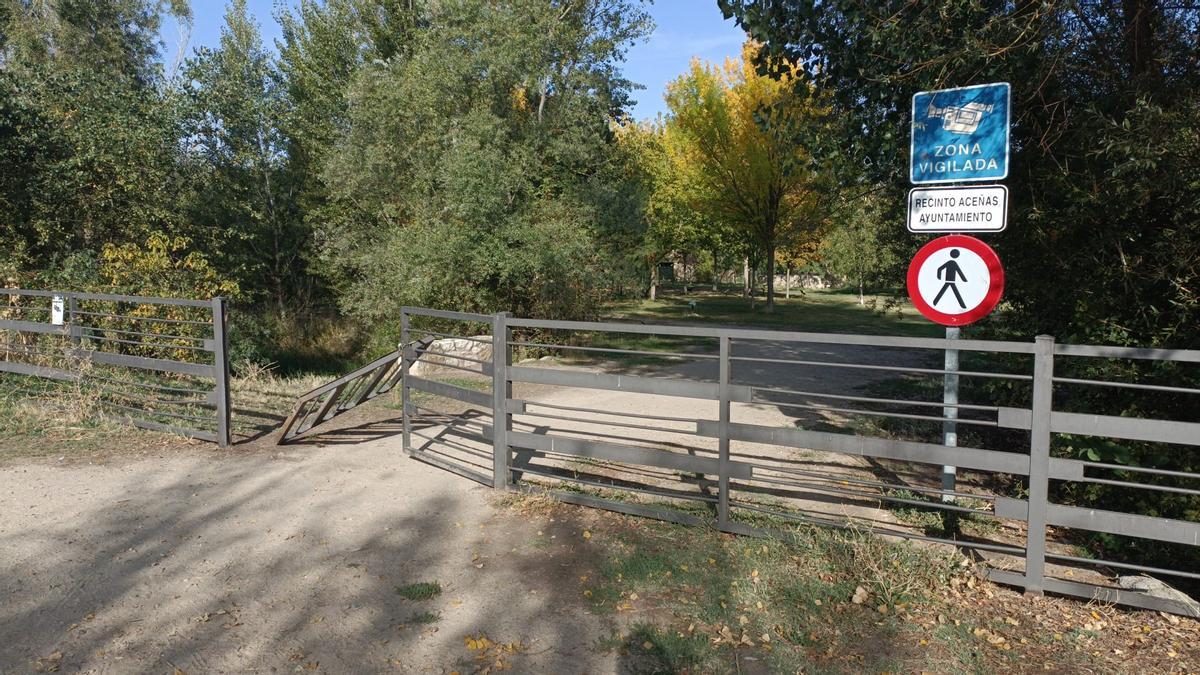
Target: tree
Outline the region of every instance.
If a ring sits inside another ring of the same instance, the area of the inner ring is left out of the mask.
[[[248,14],[246,0],[231,0],[217,49],[202,49],[185,64],[184,72],[188,111],[186,137],[199,169],[196,197],[191,205],[192,223],[219,232],[221,261],[228,272],[257,295],[269,297],[280,315],[287,313],[288,303],[308,279],[301,256],[312,240],[297,207],[294,185],[285,171],[286,150],[281,128],[285,107],[284,92],[267,52],[263,48],[258,28]]]
[[[392,57],[365,62],[356,70],[350,90],[347,131],[329,152],[322,171],[331,210],[353,215],[326,219],[320,230],[323,259],[341,286],[343,307],[360,316],[387,318],[405,301],[485,311],[504,309],[538,316],[585,316],[595,313],[606,266],[600,242],[605,224],[591,200],[605,192],[594,183],[609,173],[613,134],[610,124],[628,103],[629,83],[618,76],[615,66],[629,42],[643,34],[648,22],[636,3],[594,0],[557,4],[528,0],[500,4],[476,1],[432,4],[419,10],[412,44]]]
[[[902,268],[903,258],[899,251],[903,244],[897,244],[895,236],[897,218],[889,218],[882,198],[876,193],[841,204],[835,223],[821,243],[820,252],[823,263],[830,271],[857,286],[860,306],[865,304],[865,289],[868,285],[886,283],[895,279],[898,271]]]
[[[815,150],[842,155],[847,176],[888,189],[891,203],[900,204],[905,190],[910,97],[917,91],[997,81],[1012,83],[1013,108],[1009,228],[989,238],[1005,263],[1005,301],[1001,311],[971,328],[974,334],[1027,340],[1039,333],[1054,335],[1059,341],[1198,349],[1200,342],[1200,134],[1200,10],[1194,4],[1139,0],[1118,2],[1028,1],[998,3],[949,0],[915,3],[904,0],[719,0],[722,7],[767,46],[766,54],[794,59],[816,75],[816,84],[831,97],[840,126],[836,146]],[[1056,410],[1077,412],[1117,411],[1135,417],[1194,419],[1196,408],[1193,398],[1093,386],[1056,391]],[[1194,518],[1200,507],[1198,498],[1096,485],[1052,486],[1056,499],[1111,509],[1122,503],[1163,517]],[[1196,471],[1195,457],[1153,445],[1077,437],[1054,445],[1056,454],[1158,469]],[[1062,359],[1054,364],[1057,377],[1196,387],[1200,379],[1175,364]],[[1156,564],[1142,543],[1127,544],[1143,563]],[[1014,396],[997,384],[991,390],[1002,406]],[[1118,537],[1108,537],[1103,547],[1122,546]]]
[[[412,49],[422,16],[421,3],[404,0],[301,0],[293,11],[281,10],[278,16],[282,31],[277,66],[286,105],[280,125],[288,174],[297,191],[297,201],[310,229],[318,229],[325,220],[346,218],[345,203],[331,207],[329,191],[322,178],[322,172],[334,146],[350,129],[351,85],[357,72],[365,64],[406,57]]]
[[[748,42],[741,60],[728,60],[721,69],[694,61],[689,72],[668,85],[666,97],[669,109],[666,136],[676,171],[687,177],[695,196],[695,207],[708,218],[729,223],[744,234],[749,255],[764,260],[767,268],[767,311],[773,311],[776,249],[782,241],[817,229],[823,221],[824,199],[807,151],[793,142],[796,129],[818,126],[822,112],[811,97],[797,95],[807,86],[800,70],[786,60],[768,60],[769,74],[759,74],[754,69],[759,47]]]
[[[617,143],[629,157],[637,175],[637,180],[644,192],[640,213],[645,225],[641,240],[642,244],[641,257],[650,275],[649,298],[655,300],[659,283],[659,263],[674,253],[686,258],[689,253],[713,253],[723,246],[724,224],[709,217],[695,208],[697,186],[689,179],[690,173],[678,171],[679,164],[688,160],[674,155],[680,149],[668,141],[666,124],[661,120],[654,123],[627,122],[616,128]]]
[[[174,198],[186,190],[186,176],[178,169],[179,103],[160,76],[157,30],[164,10],[188,18],[186,2],[161,3],[150,0],[73,0],[55,3],[0,0],[0,163],[0,236],[6,245],[0,249],[0,264],[14,271],[54,268],[64,265],[67,257],[95,255],[105,244],[144,241],[151,232],[177,233],[183,225]]]
[[[1066,340],[1190,347],[1200,346],[1200,293],[1200,185],[1189,179],[1197,174],[1193,126],[1200,99],[1200,11],[1186,3],[1171,5],[1153,0],[1089,3],[1065,1],[1001,3],[834,0],[719,0],[724,10],[766,45],[764,56],[793,59],[815,75],[817,88],[829,95],[840,125],[829,146],[812,148],[816,153],[842,156],[845,180],[884,185],[897,204],[905,191],[911,95],[916,91],[996,81],[1012,82],[1013,106],[1010,225],[1005,232],[991,238],[1006,265],[1006,310],[980,325],[997,335],[1023,337],[1045,332]]]

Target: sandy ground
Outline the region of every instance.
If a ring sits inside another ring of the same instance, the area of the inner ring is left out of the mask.
[[[474,662],[463,637],[482,634],[499,643],[522,642],[523,652],[508,657],[517,672],[616,672],[619,664],[593,643],[610,632],[598,618],[577,610],[577,583],[566,583],[589,558],[576,526],[535,522],[492,506],[493,491],[401,455],[394,435],[358,443],[312,446],[249,456],[149,458],[130,463],[63,467],[35,464],[0,468],[0,673],[20,673],[39,669],[94,673],[187,672],[472,672]],[[397,584],[439,580],[445,592],[428,602],[411,602],[395,594]],[[409,622],[424,610],[441,614],[430,626]]]

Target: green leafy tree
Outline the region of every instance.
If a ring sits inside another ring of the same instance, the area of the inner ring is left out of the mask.
[[[1006,264],[1006,311],[981,326],[998,334],[1022,336],[1048,332],[1063,340],[1194,347],[1200,344],[1200,280],[1200,185],[1195,184],[1194,113],[1200,103],[1200,10],[1193,6],[1146,0],[1086,3],[1064,1],[1002,3],[835,0],[719,0],[719,4],[767,47],[767,54],[794,59],[815,75],[817,87],[832,99],[840,129],[832,143],[813,151],[842,157],[845,181],[884,184],[898,205],[906,185],[911,95],[917,91],[996,81],[1013,83],[1013,106],[1010,226],[992,239]]]
[[[538,316],[579,316],[595,313],[606,265],[599,242],[604,224],[591,201],[599,193],[593,177],[606,175],[612,144],[611,120],[626,104],[630,85],[616,74],[615,66],[629,42],[645,32],[646,16],[632,3],[591,0],[560,5],[528,0],[500,4],[478,1],[432,4],[418,10],[419,26],[410,45],[390,58],[364,62],[353,77],[347,131],[331,152],[321,176],[330,193],[330,204],[353,218],[329,218],[321,231],[324,260],[343,285],[343,306],[363,317],[390,317],[403,301],[481,310],[507,309]]]
[[[675,148],[671,147],[667,127],[662,121],[655,123],[640,123],[629,121],[617,128],[618,143],[629,156],[644,192],[641,214],[645,227],[642,236],[641,258],[650,276],[649,297],[655,300],[659,283],[659,263],[672,255],[687,259],[689,254],[712,253],[723,247],[722,236],[728,237],[725,225],[698,210],[695,190],[702,188],[689,179],[690,174],[679,170],[677,162],[686,160],[674,157]]]
[[[301,0],[293,10],[281,10],[278,16],[282,31],[277,66],[286,105],[280,124],[288,173],[297,190],[297,201],[311,229],[323,222],[347,217],[347,203],[330,206],[329,190],[323,181],[322,171],[333,147],[350,129],[351,84],[361,65],[408,56],[424,5],[407,0]],[[354,212],[353,218],[368,216]]]
[[[301,254],[312,240],[297,207],[292,177],[286,170],[285,142],[280,128],[285,112],[284,92],[244,0],[231,1],[217,49],[201,49],[184,67],[188,111],[186,134],[197,169],[197,193],[191,208],[192,224],[220,233],[220,257],[228,272],[261,299],[269,298],[279,314],[287,313],[289,299],[295,298],[308,279]]]
[[[882,199],[875,194],[842,203],[832,225],[820,245],[820,257],[824,267],[857,287],[860,305],[865,304],[865,288],[872,285],[893,285],[898,273],[902,275],[904,244],[896,241],[897,217],[889,217]]]
[[[1200,134],[1200,11],[1195,4],[1140,0],[1118,2],[1030,1],[999,3],[953,0],[915,3],[899,0],[719,0],[720,5],[774,54],[795,59],[816,75],[816,84],[832,98],[840,128],[836,143],[820,151],[844,157],[845,178],[887,186],[894,204],[901,204],[906,183],[911,95],[917,91],[998,81],[1012,83],[1013,109],[1009,228],[989,238],[1006,264],[1003,310],[972,328],[973,333],[1023,339],[1045,332],[1062,341],[1196,349],[1200,342]],[[1194,398],[1098,387],[1057,390],[1057,409],[1196,420]],[[1057,489],[1056,499],[1111,509],[1129,508],[1161,516],[1194,519],[1200,508],[1196,497],[1078,484]],[[1056,445],[1056,453],[1154,468],[1196,471],[1194,456],[1143,444],[1073,438]],[[1064,360],[1056,362],[1056,375],[1175,386],[1200,386],[1196,374],[1175,364]],[[1179,555],[1144,543],[1125,543],[1126,549],[1152,565],[1154,555]],[[1115,537],[1098,543],[1105,548],[1123,546]]]
[[[104,244],[142,241],[151,232],[177,232],[182,225],[175,200],[185,189],[187,179],[179,167],[179,102],[162,80],[157,32],[165,11],[187,20],[186,2],[163,3],[146,0],[69,0],[54,3],[0,0],[0,207],[0,236],[6,244],[0,252],[0,263],[13,271],[59,267],[68,257],[95,254]]]
[[[758,47],[747,43],[741,61],[729,59],[723,68],[706,66],[695,60],[689,72],[668,85],[667,147],[677,172],[688,177],[697,207],[709,219],[727,223],[743,233],[748,254],[765,262],[767,281],[766,311],[774,310],[776,249],[783,243],[817,230],[823,222],[824,193],[806,150],[793,142],[798,127],[814,133],[823,113],[815,98],[796,94],[808,86],[802,73],[787,60],[768,61],[769,76],[754,71]]]

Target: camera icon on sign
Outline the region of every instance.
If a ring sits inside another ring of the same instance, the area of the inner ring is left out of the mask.
[[[977,130],[985,115],[993,111],[994,105],[973,102],[958,106],[947,106],[938,108],[932,99],[927,109],[927,117],[942,120],[942,130],[958,134],[972,134]]]

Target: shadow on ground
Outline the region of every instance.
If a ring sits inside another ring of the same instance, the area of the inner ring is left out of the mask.
[[[522,642],[520,651],[498,655],[521,670],[575,672],[603,670],[606,657],[592,646],[606,631],[599,619],[578,611],[576,578],[589,562],[586,542],[566,523],[545,524],[496,511],[488,504],[489,490],[400,456],[398,444],[368,443],[233,460],[175,458],[117,467],[18,467],[0,473],[1,505],[6,516],[0,536],[0,672],[46,669],[133,672],[182,670],[186,672],[249,671],[301,668],[334,672],[467,672],[497,655],[467,649],[464,637],[483,634],[496,643]],[[397,585],[438,580],[444,592],[427,602],[408,601],[395,592]]]

